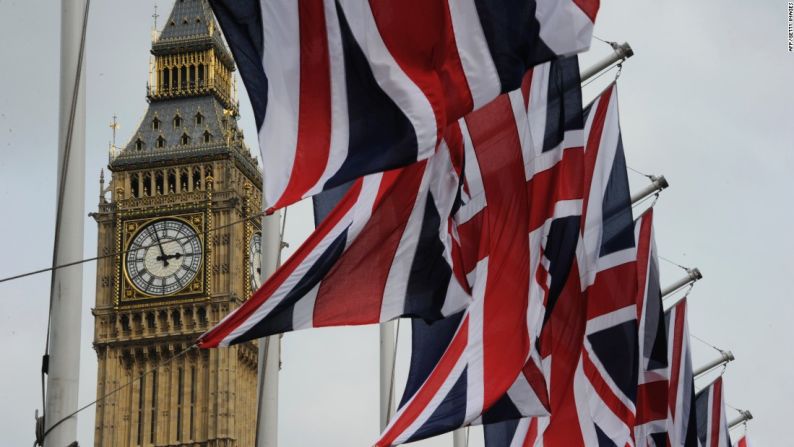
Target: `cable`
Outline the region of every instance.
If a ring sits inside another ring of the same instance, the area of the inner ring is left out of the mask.
[[[101,255],[59,265],[53,267],[45,268],[16,275],[0,279],[0,283],[23,278],[37,274],[57,270],[85,263],[126,254],[130,250],[123,250]],[[267,212],[260,212],[248,217],[212,228],[204,231],[201,233],[204,237],[215,231],[243,223],[247,221],[265,216]],[[172,240],[176,241],[184,241],[191,240],[198,237],[198,234],[194,235],[184,236]],[[153,244],[142,248],[147,249],[156,246]]]
[[[721,354],[725,354],[727,352],[706,341],[692,333],[690,333],[690,336],[695,339],[708,346],[714,349]]]
[[[628,170],[632,171],[640,175],[652,180],[654,179],[654,176],[640,171],[629,166],[626,166]]]
[[[658,258],[673,265],[678,267],[688,272],[691,270],[691,269],[684,266],[673,261],[669,259],[659,255]]]
[[[148,375],[166,365],[190,351],[199,347],[195,344],[192,344],[187,348],[160,363],[154,367],[144,372],[128,382],[118,387],[90,402],[80,407],[75,411],[59,420],[44,432],[44,437],[56,427],[65,421],[101,401],[107,398],[121,390],[141,380],[144,376]]]

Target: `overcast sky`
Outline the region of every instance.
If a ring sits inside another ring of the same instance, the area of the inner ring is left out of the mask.
[[[791,299],[794,243],[790,229],[794,216],[791,174],[794,170],[794,54],[787,50],[787,2],[782,0],[745,1],[731,0],[604,0],[595,33],[606,40],[628,41],[638,54],[626,63],[619,84],[622,130],[628,164],[638,171],[665,175],[672,184],[657,203],[656,226],[659,254],[678,263],[701,269],[705,276],[690,296],[690,333],[737,355],[725,372],[726,403],[754,412],[749,432],[756,446],[775,446],[790,438],[794,325],[794,304]],[[49,266],[51,260],[55,198],[59,53],[59,2],[55,0],[0,0],[0,211],[0,277]],[[282,446],[318,445],[340,447],[371,445],[378,433],[377,327],[316,329],[289,334],[283,338],[283,365],[280,388],[279,440]],[[144,114],[153,1],[93,0],[89,24],[87,54],[86,213],[97,210],[99,170],[106,165],[111,115],[119,115],[119,144],[124,145]],[[33,440],[33,410],[41,407],[39,372],[44,343],[49,287],[48,274],[0,284],[0,438],[3,445],[30,445]],[[80,403],[95,399],[96,357],[92,348],[95,265],[85,264]],[[294,250],[311,229],[311,207],[304,203],[289,208],[286,239]],[[79,443],[93,446],[94,408],[79,415]],[[258,152],[250,106],[243,96],[241,122],[253,151]],[[401,332],[397,375],[402,383],[408,363],[409,324]],[[693,339],[695,367],[718,355],[716,351]],[[85,256],[96,254],[96,224],[86,217]],[[581,58],[583,68],[611,52],[606,45],[594,40],[592,51]],[[662,285],[681,277],[683,271],[662,261]],[[612,78],[610,73],[584,89],[588,101]],[[451,446],[450,436],[415,443],[419,446]],[[471,446],[482,446],[481,429],[471,429]],[[644,187],[645,178],[632,173],[632,189]],[[160,13],[166,15],[172,1],[160,0]],[[729,409],[729,420],[738,414]]]

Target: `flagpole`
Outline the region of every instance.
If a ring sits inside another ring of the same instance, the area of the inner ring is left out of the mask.
[[[616,63],[620,63],[633,56],[634,52],[628,43],[625,42],[621,44],[612,44],[614,51],[613,53],[582,72],[580,76],[582,82],[587,80]]]
[[[55,223],[56,230],[53,253],[53,265],[63,265],[83,258],[84,225],[85,153],[85,77],[81,65],[84,46],[84,28],[87,11],[87,0],[61,0],[61,37],[58,158],[58,201]],[[47,382],[44,419],[45,434],[43,442],[44,447],[63,447],[77,442],[77,415],[66,418],[77,410],[79,377],[83,271],[82,264],[66,268],[54,270],[52,274],[51,289],[48,352],[44,357],[43,371],[47,372]]]
[[[740,424],[753,419],[752,413],[748,410],[737,410],[740,414],[740,416],[733,420],[729,422],[728,426],[729,430],[733,429]]]
[[[651,176],[652,183],[642,190],[632,196],[631,199],[632,205],[633,205],[646,198],[662,190],[666,189],[670,185],[667,181],[664,176]]]
[[[382,433],[394,411],[394,366],[396,345],[395,332],[395,320],[379,324],[380,346],[380,379],[379,383],[380,389],[380,429]]]
[[[693,372],[693,378],[697,379],[715,368],[728,363],[736,359],[735,358],[731,351],[720,351],[720,357],[702,366]]]
[[[277,447],[278,409],[278,385],[280,365],[280,335],[274,335],[259,340],[258,371],[258,405],[256,435],[256,447]],[[261,265],[263,279],[270,277],[278,266],[282,241],[280,224],[281,212],[277,211],[271,215],[263,217],[262,222]],[[268,205],[263,202],[263,208]]]
[[[667,298],[677,291],[684,287],[701,279],[702,279],[702,275],[698,268],[693,268],[691,269],[687,269],[687,275],[681,278],[677,281],[671,284],[661,291],[663,299]]]

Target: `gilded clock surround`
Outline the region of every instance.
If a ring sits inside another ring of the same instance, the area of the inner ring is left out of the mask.
[[[121,293],[116,299],[117,305],[123,305],[163,299],[161,295],[153,295],[139,289],[133,282],[129,275],[126,256],[123,259],[117,274],[122,282]],[[205,264],[202,260],[196,276],[186,285],[170,296],[176,298],[201,298],[208,287],[208,278],[205,271]],[[194,231],[202,247],[202,258],[208,249],[204,236],[206,228],[207,212],[182,215],[167,215],[168,220],[181,221]],[[126,252],[129,248],[131,242],[140,230],[163,220],[163,217],[124,220],[118,231],[122,232],[121,239]]]

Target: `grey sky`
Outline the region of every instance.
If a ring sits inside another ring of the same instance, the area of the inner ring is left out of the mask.
[[[656,233],[660,255],[685,265],[700,267],[706,277],[691,293],[690,331],[694,334],[737,355],[725,373],[727,403],[752,410],[756,418],[749,427],[755,445],[782,445],[789,436],[790,403],[794,398],[792,343],[794,339],[794,305],[790,299],[794,244],[790,228],[794,216],[790,175],[794,170],[794,126],[790,125],[794,113],[794,53],[787,52],[787,1],[604,0],[595,31],[600,38],[629,42],[638,54],[626,64],[619,85],[623,135],[628,165],[640,171],[666,175],[672,185],[657,202]],[[0,277],[44,267],[50,263],[55,202],[59,14],[58,0],[0,0],[0,210]],[[305,330],[285,336],[280,391],[280,445],[285,446],[320,445],[331,447],[369,445],[378,436],[377,327]],[[119,144],[125,143],[146,108],[145,85],[148,75],[152,1],[93,0],[89,25],[87,55],[87,156],[86,213],[97,208],[99,170],[106,164],[111,115],[120,116]],[[0,355],[0,444],[29,446],[33,440],[33,410],[41,407],[39,372],[45,332],[49,275],[41,275],[0,285]],[[87,402],[95,398],[96,362],[91,343],[93,338],[94,264],[84,268],[85,282],[80,401]],[[289,209],[287,239],[293,251],[311,228],[310,207],[303,203]],[[80,415],[79,444],[93,445],[93,408]],[[405,324],[401,335],[397,374],[401,383],[407,370],[409,332]],[[249,145],[257,152],[252,115],[246,99],[241,95],[243,122]],[[693,339],[695,366],[717,356],[712,349]],[[87,217],[85,255],[96,253],[96,225]],[[604,44],[594,41],[592,51],[582,57],[584,67],[610,52]],[[662,284],[676,280],[683,272],[662,261]],[[588,101],[611,79],[611,73],[584,89]],[[449,436],[415,444],[423,446],[451,446]],[[472,429],[470,446],[482,446],[480,429]],[[644,177],[632,174],[633,189],[644,186]],[[160,0],[160,12],[165,15],[171,1]]]

